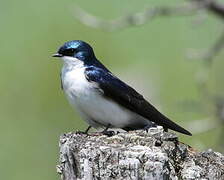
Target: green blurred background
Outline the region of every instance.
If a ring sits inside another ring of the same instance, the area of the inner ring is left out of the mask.
[[[1,64],[0,69],[1,95],[0,112],[1,116],[0,137],[0,180],[19,180],[30,179],[34,180],[45,179],[59,179],[55,169],[58,159],[58,141],[60,134],[71,131],[86,129],[86,125],[68,103],[60,88],[59,72],[61,67],[61,62],[50,57],[65,41],[79,39],[89,42],[94,48],[97,56],[110,70],[133,86],[157,107],[174,120],[195,133],[192,138],[180,134],[180,140],[200,150],[211,148],[217,151],[223,151],[220,140],[223,126],[203,132],[198,132],[197,127],[203,126],[203,122],[196,125],[190,125],[199,120],[207,121],[212,125],[217,123],[213,103],[201,93],[198,87],[198,77],[207,77],[206,87],[209,92],[223,97],[224,88],[223,81],[224,53],[220,53],[215,59],[211,67],[207,68],[200,59],[190,60],[185,56],[190,49],[202,50],[211,46],[219,36],[222,31],[220,21],[210,14],[200,25],[192,23],[198,17],[158,17],[145,25],[129,28],[115,32],[107,32],[97,29],[93,29],[84,25],[75,19],[72,13],[73,6],[77,5],[89,12],[105,19],[112,19],[122,15],[141,11],[150,6],[165,4],[174,4],[178,1],[165,2],[161,0],[152,2],[147,0],[116,0],[74,1],[70,0],[66,1],[43,0],[35,1],[22,0],[20,1],[13,0],[9,1],[0,1],[0,32],[1,36],[0,47],[0,54]]]

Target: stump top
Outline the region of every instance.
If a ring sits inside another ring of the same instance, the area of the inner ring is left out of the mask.
[[[198,152],[189,146],[178,141],[178,138],[176,134],[169,132],[164,132],[162,127],[158,127],[149,129],[149,132],[141,131],[123,132],[113,136],[109,137],[95,133],[88,135],[73,133],[69,133],[65,134],[60,137],[60,164],[58,167],[58,171],[61,175],[62,179],[66,180],[81,179],[162,179],[196,179],[201,178],[220,179],[224,178],[224,156],[221,154],[210,150],[203,152]]]

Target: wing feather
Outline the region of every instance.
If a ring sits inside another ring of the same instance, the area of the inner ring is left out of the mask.
[[[156,108],[144,99],[144,97],[131,87],[119,79],[111,73],[108,71],[104,71],[103,69],[94,67],[87,67],[85,73],[86,77],[89,81],[97,83],[99,86],[103,91],[105,96],[112,99],[117,102],[117,103],[138,114],[149,120],[154,122],[158,125],[159,125],[163,126],[166,130],[167,128],[189,135],[191,135],[191,133],[178,125],[159,112]]]

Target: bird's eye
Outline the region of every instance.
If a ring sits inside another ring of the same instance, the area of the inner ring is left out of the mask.
[[[66,56],[72,56],[76,53],[76,49],[72,48],[64,50],[63,55]]]

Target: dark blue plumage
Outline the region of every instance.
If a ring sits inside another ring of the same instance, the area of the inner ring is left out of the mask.
[[[99,86],[103,91],[105,96],[112,99],[121,105],[134,112],[144,117],[157,124],[162,126],[166,129],[168,128],[188,135],[192,134],[186,130],[170,120],[158,111],[158,110],[145,100],[143,96],[141,95],[136,91],[125,83],[123,82],[115,76],[101,68],[90,66],[92,67],[86,68],[85,72],[87,80],[92,81],[98,84]],[[126,127],[126,129],[130,129],[132,130],[136,128],[134,127]],[[144,128],[144,124],[142,127],[137,126],[136,129],[143,128]]]
[[[58,53],[63,55],[76,57],[81,60],[84,61],[88,62],[89,59],[90,61],[95,58],[94,52],[91,46],[88,44],[82,41],[78,40],[73,40],[75,41],[70,41],[65,43],[64,45],[59,48]]]
[[[180,132],[184,134],[191,135],[191,133],[175,123],[159,112],[157,109],[144,99],[145,98],[132,88],[112,74],[104,65],[99,62],[95,56],[94,52],[90,45],[84,42],[79,40],[71,41],[66,43],[60,48],[55,56],[58,57],[70,56],[82,61],[85,67],[84,73],[86,78],[90,83],[94,82],[101,91],[104,97],[110,99],[125,108],[141,116],[146,119],[164,127],[165,130],[170,129]],[[130,124],[125,127],[120,127],[126,130],[143,129],[146,123],[140,123],[137,119],[134,123]]]
[[[83,61],[84,65],[89,66],[94,66],[102,68],[106,70],[107,71],[109,71],[103,64],[99,62],[95,56],[94,52],[91,46],[85,42],[80,40],[72,40],[74,41],[69,41],[64,44],[64,45],[59,48],[58,53],[59,54],[65,56],[71,56],[76,58],[82,61]]]

